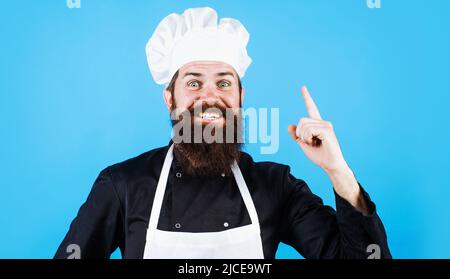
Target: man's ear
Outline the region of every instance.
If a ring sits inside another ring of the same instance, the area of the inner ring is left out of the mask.
[[[241,105],[240,103],[241,107],[243,104],[245,93],[245,89],[246,88],[242,87],[240,99],[241,101]]]
[[[170,111],[168,112],[172,112],[173,105],[173,101],[172,94],[167,88],[164,88],[163,93],[164,100],[167,108]]]

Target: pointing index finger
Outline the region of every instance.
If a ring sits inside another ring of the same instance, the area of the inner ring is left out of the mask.
[[[310,118],[315,119],[322,120],[318,109],[307,89],[306,86],[302,86],[301,92],[304,99],[305,104]]]

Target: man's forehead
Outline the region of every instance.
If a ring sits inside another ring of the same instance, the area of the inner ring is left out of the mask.
[[[237,77],[234,68],[228,64],[223,62],[209,61],[194,61],[196,62],[191,62],[184,65],[180,68],[179,72],[182,77],[188,73],[198,73],[202,75],[216,75],[220,73],[231,73],[235,77]]]

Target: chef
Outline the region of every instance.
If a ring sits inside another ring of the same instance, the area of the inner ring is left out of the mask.
[[[290,245],[306,258],[368,258],[375,247],[380,258],[390,258],[386,234],[373,202],[357,180],[344,158],[331,123],[322,119],[318,109],[306,87],[302,87],[301,93],[309,115],[300,119],[297,125],[289,125],[288,131],[305,155],[326,173],[334,190],[337,210],[323,204],[322,199],[312,193],[305,181],[293,176],[289,166],[270,162],[255,162],[249,154],[241,151],[239,124],[242,120],[240,109],[245,96],[241,81],[251,61],[246,49],[250,34],[237,19],[223,18],[217,23],[217,14],[212,8],[188,8],[181,14],[171,13],[160,22],[146,46],[148,64],[154,81],[164,86],[163,95],[174,127],[180,127],[166,146],[151,150],[131,159],[109,166],[100,172],[85,203],[81,207],[68,232],[55,254],[55,258],[70,258],[76,246],[81,258],[107,258],[119,247],[123,258],[274,258],[280,242]],[[192,136],[199,130],[204,132],[208,129],[216,140],[212,141]],[[304,155],[300,152],[292,152],[292,161]],[[220,136],[219,130],[227,131]]]

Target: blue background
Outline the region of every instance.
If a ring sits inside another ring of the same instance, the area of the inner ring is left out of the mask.
[[[247,144],[246,149],[257,160],[268,160],[291,165],[294,175],[306,180],[314,192],[323,198],[325,203],[335,206],[332,187],[325,173],[307,159],[286,131],[287,125],[307,114],[299,92],[300,85],[307,84],[324,118],[333,123],[345,157],[358,179],[374,199],[386,228],[392,255],[397,258],[450,258],[449,159],[450,46],[450,1],[383,0],[381,9],[368,9],[365,0],[266,1],[119,1],[81,0],[81,9],[68,9],[65,0],[39,1],[9,1],[0,2],[0,188],[0,258],[51,258],[80,206],[84,202],[99,171],[105,167],[168,143],[171,128],[160,87],[153,82],[146,64],[145,44],[162,18],[172,12],[181,13],[185,8],[209,5],[216,9],[220,17],[238,18],[251,33],[248,51],[254,61],[243,80],[246,93],[244,107],[280,107],[280,149],[275,155],[259,154],[259,144]],[[296,250],[281,244],[277,258],[299,258]]]

